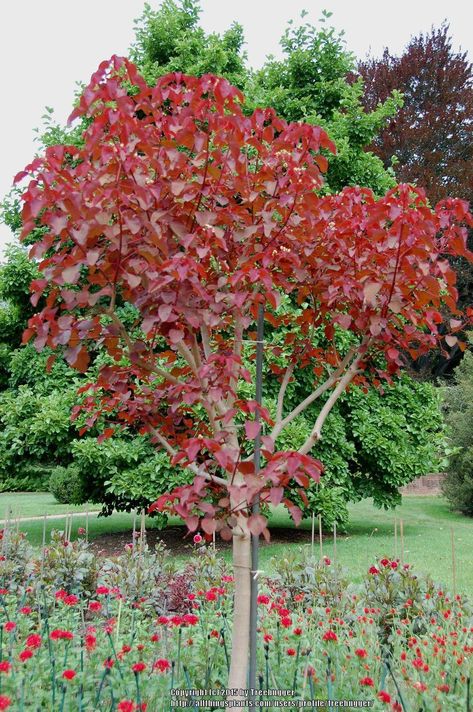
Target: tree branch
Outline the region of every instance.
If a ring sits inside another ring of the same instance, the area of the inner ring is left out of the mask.
[[[194,463],[189,463],[183,466],[190,470],[195,474],[204,478],[211,482],[227,487],[227,481],[222,478],[211,474],[200,468]],[[177,452],[160,432],[154,428],[150,428],[150,430],[153,435],[167,452],[173,457],[177,454]]]
[[[356,353],[355,349],[351,349],[331,376],[288,414],[284,419],[279,422],[277,421],[270,435],[274,442],[284,428],[306,409],[310,405],[337,382],[347,365]]]
[[[286,390],[293,372],[294,370],[295,364],[291,363],[287,368],[284,375],[278,395],[277,404],[276,420],[276,424],[282,421],[284,400]]]
[[[328,416],[336,402],[350,382],[359,371],[357,367],[362,357],[362,354],[358,354],[344,375],[339,381],[337,385],[324,405],[318,416],[313,429],[310,435],[298,451],[300,454],[307,454],[321,437],[321,430]]]

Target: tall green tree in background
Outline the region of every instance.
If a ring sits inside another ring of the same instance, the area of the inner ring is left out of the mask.
[[[370,111],[363,109],[363,83],[352,79],[356,59],[346,50],[343,35],[330,28],[328,12],[317,26],[290,23],[282,39],[283,59],[268,58],[263,67],[255,71],[247,67],[242,27],[234,23],[224,34],[207,33],[199,26],[200,6],[196,0],[165,0],[157,10],[146,4],[142,17],[135,22],[136,38],[129,53],[150,85],[155,83],[157,77],[172,70],[198,75],[210,72],[222,75],[245,91],[249,113],[254,107],[272,105],[283,118],[321,125],[337,144],[337,157],[332,157],[323,191],[336,192],[344,185],[364,185],[380,195],[395,183],[392,169],[385,168],[380,158],[366,150],[402,102],[399,94],[388,97],[386,101]],[[171,467],[166,455],[154,451],[146,440],[132,431],[99,444],[93,432],[81,439],[69,421],[70,405],[78,400],[75,392],[82,376],[68,377],[65,364],[56,363],[50,375],[45,370],[47,354],[36,354],[32,346],[20,347],[21,334],[30,312],[26,286],[35,275],[24,269],[34,269],[19,246],[10,251],[0,279],[0,286],[12,282],[12,273],[22,285],[18,293],[0,291],[4,303],[0,315],[0,354],[5,392],[0,398],[0,488],[46,487],[50,469],[58,465],[66,467],[54,479],[81,480],[76,490],[104,505],[105,511],[144,506],[159,495],[158,485],[167,479],[166,489],[181,483],[186,473]],[[386,388],[385,396],[376,391],[367,396],[358,387],[345,395],[331,414],[326,437],[315,454],[326,464],[323,485],[312,487],[308,494],[309,503],[297,502],[307,511],[322,512],[326,525],[347,520],[346,502],[371,496],[378,505],[390,506],[399,501],[398,487],[437,467],[436,452],[442,445],[442,425],[436,392],[429,384],[419,384],[405,375]],[[56,124],[48,110],[41,139],[42,148],[59,143],[80,145],[81,127],[71,130]],[[274,408],[279,364],[266,362],[265,401]],[[4,203],[4,219],[15,233],[22,227],[15,195]],[[288,389],[288,398],[301,399],[310,385],[301,373]],[[304,433],[304,422],[285,434],[285,447],[295,446]],[[43,447],[40,423],[53,423],[57,439]],[[121,305],[123,322],[133,324],[133,314],[128,304]],[[98,351],[91,369],[97,368],[105,356]],[[287,299],[284,308],[292,311],[298,307]],[[8,442],[18,443],[6,457]],[[315,333],[314,338],[323,344],[324,333]],[[12,319],[16,315],[15,328],[7,327]],[[316,413],[310,412],[307,427]],[[16,480],[11,477],[12,472],[20,473]]]

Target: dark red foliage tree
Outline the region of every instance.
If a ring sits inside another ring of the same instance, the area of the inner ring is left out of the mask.
[[[286,504],[297,522],[301,515],[284,493],[289,482],[295,481],[303,491],[311,478],[318,480],[324,468],[310,454],[337,399],[352,382],[376,383],[401,369],[405,350],[415,358],[438,344],[443,303],[455,314],[449,329],[455,333],[464,325],[456,306],[455,275],[445,257],[460,254],[468,257],[464,222],[473,223],[465,201],[450,199],[431,209],[422,190],[400,185],[378,200],[369,189],[349,188],[336,195],[318,195],[327,161],[319,150],[336,150],[320,127],[282,121],[272,109],[259,109],[245,117],[242,94],[224,79],[170,74],[150,88],[129,61],[114,57],[94,74],[73,115],[88,118],[83,147],[52,146],[17,178],[32,178],[23,196],[23,238],[40,224],[43,234],[29,252],[43,275],[32,283],[33,305],[44,295],[45,307],[31,318],[23,340],[33,339],[38,351],[47,346],[62,352],[71,366],[84,371],[98,342],[110,356],[85,392],[86,429],[101,419],[111,421],[103,437],[122,425],[131,424],[195,476],[192,483],[163,496],[155,505],[178,513],[193,532],[199,527],[210,537],[216,532],[233,542],[235,593],[234,622],[229,688],[246,687],[249,631],[250,533],[268,535],[265,517],[250,510],[256,495],[272,505]],[[254,324],[260,304],[273,329],[282,327],[289,355],[280,372],[281,383],[275,420],[241,386],[251,378],[243,359],[243,343],[254,339]],[[277,451],[276,437],[318,398],[321,407],[311,433],[298,451]],[[313,392],[289,411],[284,395],[296,369],[312,368]],[[335,328],[349,330],[357,346],[339,354],[333,339]],[[121,298],[134,307],[137,318],[131,328],[121,321],[115,306]],[[299,307],[287,314],[277,311],[281,293],[291,294]],[[261,470],[255,471],[252,450],[261,433],[263,460]],[[313,328],[324,328],[328,347],[313,347]],[[451,347],[458,339],[450,333],[444,341]]]
[[[380,59],[373,59],[360,63],[358,69],[365,82],[363,101],[367,109],[372,110],[395,90],[400,90],[404,96],[404,105],[374,143],[372,148],[387,166],[394,155],[397,159],[395,169],[398,180],[423,186],[433,204],[444,198],[454,196],[469,200],[473,194],[473,67],[466,54],[453,52],[448,24],[427,34],[413,38],[401,56],[392,56],[387,48]]]
[[[371,112],[379,102],[384,102],[394,89],[404,94],[404,105],[376,139],[370,149],[381,158],[387,168],[395,156],[395,170],[398,180],[424,186],[432,205],[447,197],[456,196],[471,201],[473,192],[473,67],[466,54],[453,51],[448,25],[444,24],[439,28],[413,38],[401,56],[393,56],[387,48],[381,58],[361,62],[357,68],[365,81],[364,106]],[[451,260],[458,276],[459,303],[462,307],[473,304],[473,267],[461,258]],[[457,364],[460,356],[458,349],[454,349],[451,360],[432,355],[420,361],[427,373],[440,376]],[[473,237],[470,232],[469,245],[473,247]]]

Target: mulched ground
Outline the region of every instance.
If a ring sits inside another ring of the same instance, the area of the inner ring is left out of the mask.
[[[192,541],[192,535],[187,534],[187,529],[182,526],[171,526],[163,530],[150,530],[146,532],[148,544],[153,547],[158,539],[162,541],[172,554],[180,555],[190,553],[195,547]],[[92,541],[91,546],[96,554],[107,557],[121,554],[126,544],[130,543],[131,539],[130,532],[124,533],[103,534]],[[308,530],[302,530],[287,528],[271,528],[271,544],[277,543],[282,544],[288,543],[292,544],[296,543],[300,545],[310,544],[312,533]],[[217,536],[216,543],[216,550],[230,549],[232,542],[224,542]],[[261,546],[267,546],[266,542],[261,537]]]

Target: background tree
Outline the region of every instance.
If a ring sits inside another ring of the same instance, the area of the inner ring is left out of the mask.
[[[453,450],[446,477],[443,484],[443,491],[453,508],[469,516],[473,516],[473,435],[471,426],[473,414],[473,354],[470,349],[466,354],[460,365],[455,372],[455,383],[449,387],[445,388],[445,403],[446,417],[450,432],[450,439]]]
[[[367,384],[370,371],[375,385],[401,369],[403,349],[416,358],[437,344],[443,302],[456,313],[454,275],[443,255],[460,254],[470,259],[463,222],[473,224],[465,202],[453,199],[429,210],[423,191],[400,185],[377,201],[370,189],[348,188],[335,195],[317,195],[326,161],[319,150],[335,151],[332,142],[320,127],[285,122],[271,109],[257,109],[248,117],[242,112],[243,95],[223,78],[170,74],[150,88],[129,61],[115,57],[99,66],[72,116],[89,118],[82,148],[59,146],[49,148],[16,178],[32,177],[23,197],[23,237],[40,225],[45,230],[29,255],[38,260],[41,277],[32,282],[33,304],[43,297],[46,305],[31,318],[23,339],[33,341],[36,349],[57,348],[71,366],[84,373],[99,342],[113,361],[102,365],[94,382],[80,389],[89,396],[73,413],[86,412],[85,429],[94,427],[100,417],[115,424],[104,429],[105,438],[121,425],[137,428],[155,447],[192,472],[194,481],[160,497],[155,506],[179,514],[192,532],[201,527],[208,537],[215,532],[232,541],[235,587],[232,651],[228,688],[246,687],[250,600],[250,534],[268,536],[266,517],[250,510],[257,493],[264,503],[285,504],[297,522],[302,514],[285,492],[293,480],[302,492],[311,479],[318,480],[324,467],[311,455],[334,405],[351,383]],[[282,372],[274,420],[265,408],[239,392],[239,386],[251,379],[242,357],[243,344],[254,336],[254,324],[260,303],[272,328],[285,327],[284,346],[292,346]],[[323,404],[307,437],[298,449],[276,450],[277,437],[317,399]],[[296,370],[308,369],[313,375],[311,394],[289,411],[284,396]],[[116,310],[119,297],[135,309],[135,322],[128,328]],[[277,314],[281,294],[293,295],[301,313]],[[336,347],[335,328],[345,330],[356,343],[344,352]],[[264,461],[261,470],[254,470],[253,442],[261,437]],[[328,346],[313,346],[312,330],[323,327]],[[458,331],[463,325],[459,318],[449,326]]]
[[[373,58],[358,64],[358,70],[364,81],[363,104],[369,112],[395,92],[402,92],[404,104],[396,115],[372,140],[370,150],[381,158],[385,167],[394,165],[397,178],[403,182],[410,182],[424,186],[433,205],[439,200],[454,195],[471,202],[473,194],[473,67],[466,54],[454,51],[448,25],[444,24],[439,28],[413,38],[400,56],[392,55],[386,48],[381,58]],[[459,362],[462,353],[455,348],[447,361],[435,353],[417,363],[427,377],[449,374]],[[470,306],[473,302],[473,269],[467,261],[457,258],[453,264],[458,276],[459,301],[462,306]],[[470,232],[469,245],[473,247],[473,236]]]

